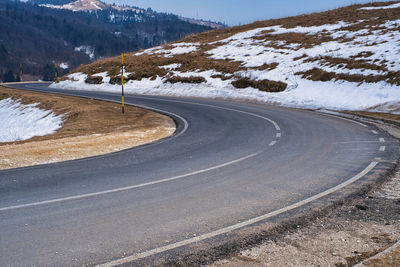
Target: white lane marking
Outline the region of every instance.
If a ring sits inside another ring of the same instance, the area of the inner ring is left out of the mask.
[[[281,137],[281,133],[277,133],[276,136],[276,138],[280,138]]]
[[[272,141],[269,145],[269,146],[273,146],[278,142],[274,140],[275,141]]]
[[[109,267],[131,262],[135,260],[141,259],[167,251],[173,249],[187,245],[197,242],[236,230],[253,224],[275,216],[294,209],[302,206],[316,200],[328,195],[345,187],[355,182],[363,177],[371,171],[379,162],[371,162],[365,169],[353,177],[346,181],[340,184],[325,191],[303,200],[283,208],[279,209],[258,217],[239,223],[208,233],[191,238],[171,244],[150,250],[145,252],[139,253],[126,257],[122,259],[115,260],[110,262],[98,265],[98,267]]]
[[[342,142],[334,142],[330,144],[350,144],[365,143],[378,143],[381,141],[346,141]]]
[[[275,121],[264,116],[249,112],[235,109],[217,106],[209,104],[200,103],[183,101],[179,100],[164,99],[160,99],[161,101],[174,102],[180,103],[193,104],[195,105],[206,106],[221,109],[232,111],[236,112],[250,115],[256,117],[260,118],[269,122],[274,125],[275,129],[278,131],[282,130],[281,129],[280,127]],[[154,100],[153,98],[148,98],[140,96],[138,98]]]
[[[345,118],[340,116],[328,114],[320,112],[317,113],[319,114],[331,117],[340,119],[355,123],[356,124],[360,125],[364,127],[368,127],[368,126],[360,122],[353,120]]]
[[[378,132],[374,130],[371,130],[372,133],[376,135],[378,134]]]
[[[381,146],[379,149],[379,151],[383,152],[387,149],[386,148],[385,146]]]
[[[39,206],[47,204],[51,204],[68,201],[104,195],[114,193],[126,191],[144,187],[173,181],[177,180],[191,176],[207,172],[213,170],[231,165],[245,160],[256,156],[262,153],[263,151],[258,152],[254,153],[241,158],[218,165],[204,169],[185,174],[163,179],[145,183],[130,186],[119,188],[101,191],[97,192],[84,194],[61,198],[37,202],[18,205],[0,208],[0,212],[5,211],[13,210],[23,208]]]
[[[381,161],[383,159],[380,157],[376,157],[375,160],[377,161]]]
[[[383,138],[379,138],[379,142],[385,142],[385,139]]]

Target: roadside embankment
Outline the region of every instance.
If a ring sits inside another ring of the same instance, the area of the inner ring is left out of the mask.
[[[172,135],[176,129],[174,121],[167,116],[151,111],[135,107],[127,106],[125,115],[121,115],[121,108],[118,104],[82,98],[49,94],[11,89],[0,87],[0,99],[12,98],[26,104],[39,103],[38,107],[45,110],[52,110],[56,115],[64,114],[64,121],[62,127],[54,134],[39,136],[23,141],[0,143],[0,169],[5,169],[70,160],[105,154],[153,142]]]

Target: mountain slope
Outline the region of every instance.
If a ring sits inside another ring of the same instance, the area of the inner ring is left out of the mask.
[[[400,8],[397,2],[385,2],[366,5],[355,5],[331,11],[276,20],[263,21],[244,26],[192,35],[179,42],[127,55],[126,60],[127,81],[126,86],[128,92],[156,94],[232,98],[247,99],[298,107],[340,109],[366,109],[382,111],[399,112],[400,88]],[[119,57],[97,61],[92,64],[78,68],[61,83],[55,86],[83,87],[93,90],[119,91],[120,75]]]
[[[130,21],[134,20],[138,22],[146,21],[150,17],[157,17],[158,13],[149,9],[146,10],[141,8],[126,5],[122,6],[114,5],[116,4],[110,5],[105,3],[98,0],[75,0],[65,1],[59,2],[59,0],[31,0],[36,3],[37,3],[41,6],[51,8],[68,10],[76,12],[78,11],[89,12],[104,11],[108,11],[109,13],[110,22]],[[215,29],[220,29],[226,27],[224,24],[196,19],[187,18],[179,16],[176,16],[179,20],[193,24],[209,27]]]
[[[212,29],[208,27],[183,21],[173,14],[158,13],[151,11],[141,11],[140,16],[132,9],[126,10],[122,7],[115,7],[112,11],[110,8],[88,12],[74,12],[67,10],[42,7],[30,2],[22,2],[6,0],[0,0],[0,80],[13,80],[18,72],[21,63],[25,80],[33,78],[38,79],[52,80],[55,74],[54,64],[56,64],[59,73],[64,74],[68,70],[97,59],[119,54],[123,51],[133,51],[177,40],[189,34],[201,32]]]

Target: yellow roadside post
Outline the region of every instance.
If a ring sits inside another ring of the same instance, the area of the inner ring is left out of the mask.
[[[124,111],[124,60],[123,53],[121,53],[121,77],[122,93],[122,114],[126,113]]]

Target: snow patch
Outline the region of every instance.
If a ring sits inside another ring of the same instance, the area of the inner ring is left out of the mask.
[[[35,136],[41,136],[55,133],[58,129],[62,127],[63,115],[56,116],[52,111],[40,109],[36,106],[39,104],[32,104],[26,105],[14,100],[11,97],[6,99],[0,100],[0,142],[11,142],[29,139]]]
[[[395,3],[397,4],[388,5],[388,6],[372,7],[365,7],[359,9],[361,10],[372,10],[387,9],[400,8],[400,3]]]
[[[94,48],[93,48],[89,46],[81,45],[83,46],[76,47],[75,46],[74,51],[80,52],[84,52],[85,54],[89,56],[90,59],[94,59]]]
[[[63,69],[68,69],[69,67],[68,63],[62,63],[58,66]]]

